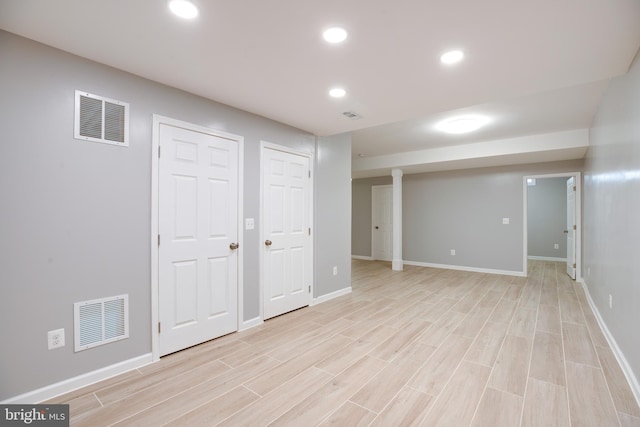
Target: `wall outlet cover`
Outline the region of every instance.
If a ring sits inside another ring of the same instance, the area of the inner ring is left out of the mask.
[[[48,332],[47,337],[48,335],[48,348],[49,350],[57,348],[64,347],[65,345],[65,340],[64,329],[60,329],[54,330]]]

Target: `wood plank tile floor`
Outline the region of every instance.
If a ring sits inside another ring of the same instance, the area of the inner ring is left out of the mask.
[[[275,318],[251,330],[232,334],[163,358],[158,362],[53,399],[50,403],[70,403],[73,426],[122,426],[411,426],[640,426],[640,410],[617,362],[588,305],[582,289],[564,274],[564,264],[538,261],[530,262],[528,278],[523,278],[407,266],[403,272],[392,272],[388,263],[353,260],[352,294]]]

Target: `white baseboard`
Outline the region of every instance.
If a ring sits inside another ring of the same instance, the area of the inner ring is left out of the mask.
[[[238,332],[247,330],[260,325],[264,323],[263,319],[259,316],[242,322],[238,330]]]
[[[588,287],[584,279],[580,279],[578,282],[582,285],[588,302],[593,313],[596,318],[602,332],[609,344],[627,380],[638,405],[640,405],[640,384],[624,355],[618,345],[615,339],[609,330],[599,312],[599,311],[590,295]]]
[[[310,306],[316,305],[330,300],[350,293],[352,292],[352,288],[351,287],[347,287],[330,293],[312,299]]]
[[[535,256],[528,256],[527,258],[530,260],[553,261],[551,262],[562,262],[566,263],[568,259],[564,258],[549,257]]]
[[[353,255],[350,257],[353,259],[365,260],[372,261],[374,260],[373,257],[369,256],[365,256]]]
[[[523,272],[503,270],[480,268],[464,266],[454,265],[447,265],[441,264],[429,263],[410,261],[404,261],[404,264],[407,265],[427,267],[443,269],[466,271],[484,273],[493,274],[514,276],[525,277],[525,274]]]
[[[53,384],[7,399],[1,402],[3,404],[32,404],[42,402],[58,396],[86,386],[115,376],[123,373],[152,363],[152,354],[149,353],[144,355],[121,362],[90,372]]]

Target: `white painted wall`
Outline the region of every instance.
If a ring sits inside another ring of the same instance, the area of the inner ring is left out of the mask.
[[[329,137],[318,137],[316,152],[315,187],[315,219],[314,236],[316,246],[315,255],[315,281],[314,298],[321,298],[331,294],[335,294],[351,286],[351,227],[351,134],[341,134]],[[337,270],[337,275],[333,274],[334,266]]]
[[[640,119],[640,60],[637,56],[628,74],[612,80],[598,110],[590,134],[590,147],[586,158],[584,177],[584,253],[583,276],[595,305],[636,377],[640,377],[640,341],[638,331],[640,323]],[[609,309],[609,295],[612,295],[613,307]]]
[[[560,162],[405,175],[403,179],[403,257],[405,261],[417,263],[448,265],[465,268],[522,272],[523,250],[523,176],[578,171],[582,169],[582,160]],[[354,179],[352,183],[353,193],[353,238],[354,255],[370,256],[371,225],[370,212],[371,208],[370,185],[390,183],[390,177],[374,178]],[[510,225],[501,224],[504,217],[510,218]],[[449,255],[451,248],[456,250],[456,256]]]
[[[260,197],[260,140],[266,140],[304,152],[315,153],[317,139],[309,133],[175,89],[0,31],[0,182],[1,217],[0,226],[0,324],[4,325],[0,330],[0,401],[55,383],[129,360],[136,360],[151,352],[151,224],[151,196],[152,116],[156,114],[244,136],[244,215],[255,219],[256,229],[244,231],[243,251],[244,255],[244,321],[258,316],[260,299],[258,281]],[[73,353],[73,302],[129,293],[130,313],[130,338],[79,353]],[[130,103],[131,111],[131,139],[129,148],[73,140],[74,93],[77,89]],[[350,176],[350,141],[344,146],[328,141],[320,144],[323,156],[318,165],[321,175],[314,180],[321,192],[318,203],[332,203],[333,173],[343,181]],[[340,188],[340,199],[326,221],[337,222],[336,236],[349,236],[350,188],[347,180]],[[329,248],[316,240],[318,262],[349,264],[349,247],[339,260],[334,241]],[[47,351],[47,330],[65,328],[67,347]],[[315,289],[317,295],[329,294],[342,284],[319,280]],[[343,267],[341,278],[349,275],[348,267]]]

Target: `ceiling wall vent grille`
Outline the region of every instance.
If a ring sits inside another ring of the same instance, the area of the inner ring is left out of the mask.
[[[362,118],[362,116],[358,115],[359,114],[352,112],[348,111],[342,113],[344,116],[352,120],[358,120]]]
[[[118,101],[76,90],[75,93],[75,105],[74,138],[82,140],[104,143],[128,147],[129,143],[129,104],[124,102]]]
[[[84,350],[101,345],[124,339],[129,337],[128,294],[106,298],[74,303],[74,336],[75,352]]]

